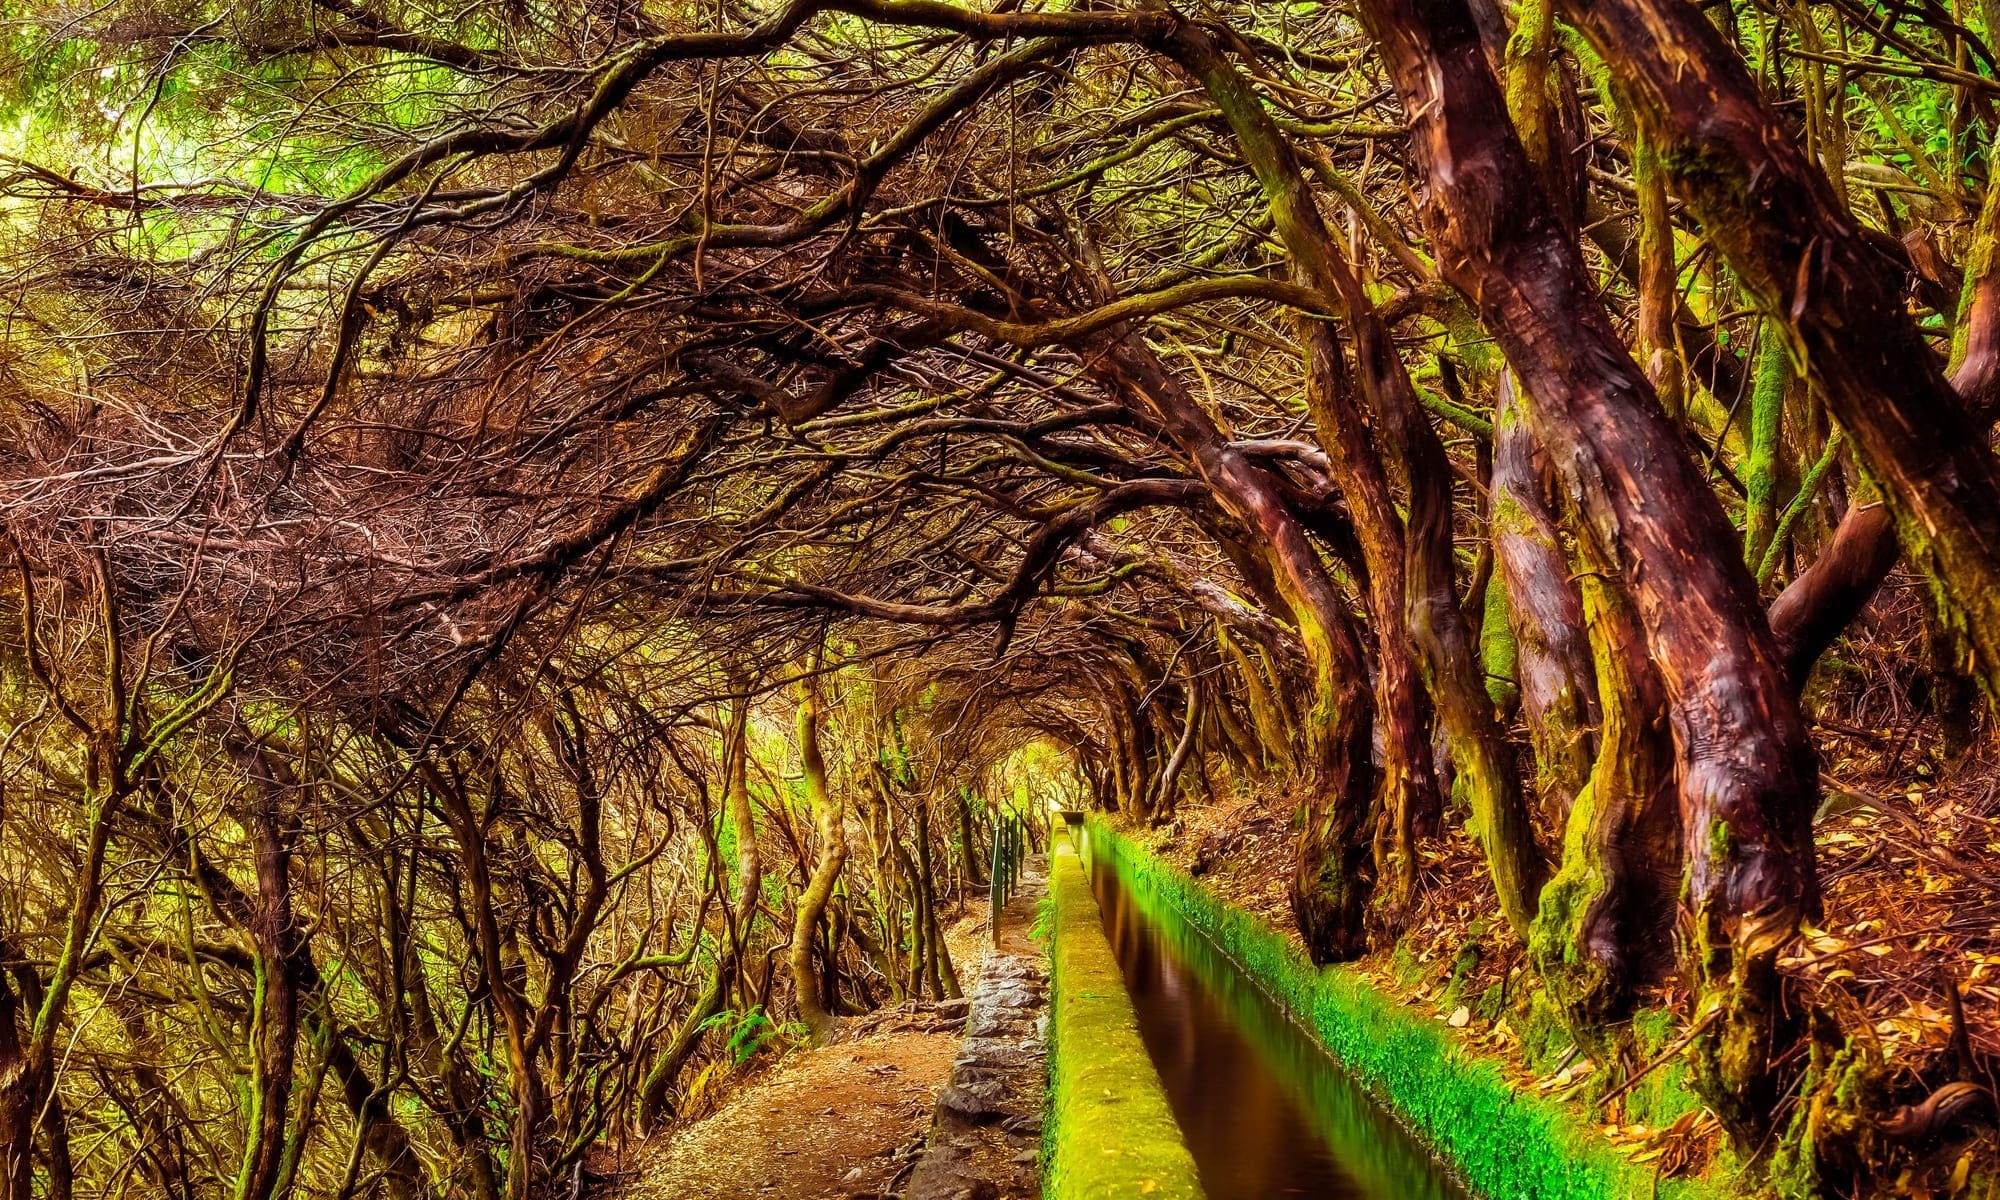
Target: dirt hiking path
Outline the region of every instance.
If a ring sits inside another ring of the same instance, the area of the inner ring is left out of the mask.
[[[642,1152],[638,1172],[619,1200],[888,1200],[900,1196],[924,1149],[940,1090],[950,1078],[966,1030],[967,1000],[905,1004],[850,1022],[827,1044],[800,1048],[709,1116],[675,1132]],[[946,939],[959,975],[969,988],[980,978],[989,937],[983,912],[972,910],[949,928]],[[1027,897],[1017,897],[1003,916],[1002,950],[1039,954],[1027,936],[1035,914]]]
[[[939,1087],[949,1075],[959,1038],[958,1021],[925,1021],[936,1028],[892,1029],[844,1042],[798,1051],[782,1066],[744,1090],[714,1114],[672,1136],[653,1156],[626,1194],[627,1200],[741,1200],[764,1197],[774,1200],[870,1200],[891,1195],[921,1148]]]

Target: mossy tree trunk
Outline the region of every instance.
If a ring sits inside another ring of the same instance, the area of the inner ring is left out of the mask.
[[[1378,447],[1352,394],[1351,378],[1339,345],[1328,322],[1308,317],[1299,320],[1306,370],[1306,397],[1321,446],[1325,449],[1331,482],[1346,500],[1367,570],[1367,585],[1376,625],[1375,705],[1382,748],[1378,809],[1386,836],[1378,838],[1377,870],[1392,880],[1394,903],[1406,908],[1414,898],[1417,881],[1417,838],[1422,827],[1435,825],[1442,806],[1432,761],[1426,698],[1414,648],[1400,620],[1405,594],[1405,530]]]
[[[1289,774],[1297,769],[1291,742],[1291,732],[1275,688],[1266,678],[1260,655],[1254,655],[1219,625],[1217,631],[1218,644],[1243,684],[1245,696],[1257,734],[1257,741],[1268,767]]]
[[[740,696],[730,707],[724,742],[724,814],[733,835],[737,857],[735,894],[727,915],[727,928],[702,991],[642,1083],[639,1098],[639,1123],[642,1130],[652,1129],[668,1111],[668,1098],[682,1069],[699,1046],[710,1018],[722,1010],[742,962],[742,954],[757,913],[762,879],[762,860],[757,844],[754,811],[748,785],[748,694]]]
[[[1560,868],[1544,890],[1531,946],[1540,972],[1578,1042],[1602,1062],[1616,1061],[1616,1044],[1638,985],[1658,978],[1666,967],[1682,857],[1674,781],[1674,750],[1664,687],[1648,655],[1645,637],[1630,599],[1585,542],[1579,571],[1600,715],[1595,762],[1569,813]]]
[[[1905,271],[1849,215],[1834,185],[1794,142],[1761,96],[1740,58],[1702,13],[1675,0],[1570,0],[1567,7],[1578,28],[1608,63],[1672,182],[1714,246],[1766,312],[1788,330],[1793,349],[1890,503],[1907,553],[1930,578],[1946,622],[1967,635],[1988,692],[2000,693],[2000,472],[1975,416],[1948,381],[1907,308]]]
[[[1688,399],[1684,372],[1675,333],[1675,319],[1680,297],[1675,235],[1664,172],[1655,146],[1644,136],[1633,138],[1632,151],[1634,182],[1638,200],[1637,352],[1665,412],[1675,421],[1685,420]]]
[[[920,790],[916,795],[915,811],[917,855],[917,912],[922,923],[925,952],[925,975],[935,995],[940,998],[958,998],[963,994],[956,970],[943,935],[936,908],[937,886],[931,845],[929,796]]]
[[[298,1045],[301,997],[290,964],[297,956],[299,931],[293,912],[290,863],[299,825],[290,805],[297,782],[292,770],[243,730],[234,730],[225,741],[250,780],[246,804],[238,819],[253,840],[256,889],[244,916],[255,959],[250,1077],[245,1089],[247,1138],[232,1191],[235,1200],[266,1200],[279,1188]]]
[[[819,941],[818,930],[847,857],[844,802],[833,794],[820,742],[821,707],[818,676],[810,671],[798,685],[799,701],[795,722],[805,795],[815,820],[819,858],[798,901],[789,951],[789,963],[799,1015],[816,1036],[824,1033],[833,1023],[820,973],[814,969],[813,948]],[[970,857],[969,818],[962,821]]]
[[[1537,785],[1544,812],[1563,820],[1588,779],[1597,753],[1598,705],[1594,670],[1580,597],[1572,579],[1560,531],[1550,507],[1547,473],[1521,412],[1512,371],[1502,371],[1497,392],[1491,526],[1497,574],[1506,595],[1506,618],[1515,642],[1515,670],[1538,773]]]
[[[1802,689],[1818,657],[1866,605],[1901,554],[1894,515],[1870,484],[1864,498],[1856,498],[1841,517],[1831,542],[1783,591],[1770,608],[1770,620],[1795,686]],[[1973,415],[1975,427],[1987,433],[2000,406],[2000,189],[1989,186],[1966,261],[1958,320],[1954,330],[1951,384]]]
[[[1407,623],[1444,729],[1457,773],[1457,784],[1469,797],[1475,835],[1483,847],[1503,913],[1518,936],[1527,937],[1547,867],[1535,842],[1512,751],[1506,744],[1480,672],[1482,657],[1455,590],[1453,562],[1451,471],[1443,445],[1408,393],[1409,382],[1397,366],[1400,387],[1382,389],[1386,393],[1401,393],[1404,452],[1410,480],[1409,553]],[[1378,353],[1393,355],[1393,348],[1384,345]]]
[[[969,885],[985,885],[987,876],[979,857],[980,836],[976,828],[973,812],[973,801],[979,799],[979,792],[961,786],[951,792],[958,828],[958,835],[966,880]]]
[[[1750,446],[1743,472],[1746,492],[1744,534],[1745,563],[1754,571],[1763,560],[1777,528],[1779,504],[1779,466],[1782,453],[1783,413],[1786,394],[1792,378],[1790,353],[1777,322],[1765,321],[1750,403]]]
[[[1537,184],[1463,0],[1364,0],[1359,13],[1385,58],[1413,125],[1413,146],[1429,180],[1421,208],[1447,279],[1471,299],[1520,378],[1524,414],[1575,500],[1583,526],[1633,602],[1649,658],[1659,666],[1673,726],[1686,844],[1693,976],[1711,1013],[1697,1047],[1699,1082],[1707,1099],[1742,1145],[1760,1141],[1776,1098],[1770,1051],[1781,1018],[1775,957],[1818,903],[1809,832],[1817,782],[1812,751],[1732,527],[1612,325],[1574,241]],[[1657,144],[1670,163],[1677,144],[1662,136]]]
[[[1358,634],[1342,595],[1303,526],[1269,475],[1246,457],[1134,332],[1127,330],[1097,346],[1096,370],[1124,394],[1138,397],[1195,464],[1229,514],[1254,533],[1275,585],[1296,625],[1312,678],[1312,705],[1306,721],[1305,760],[1310,779],[1290,892],[1293,908],[1310,953],[1320,962],[1351,959],[1366,951],[1365,916],[1374,881],[1371,850],[1372,804],[1371,722],[1373,705]]]
[[[1221,111],[1266,197],[1275,230],[1293,260],[1294,271],[1344,313],[1354,333],[1357,395],[1366,405],[1388,461],[1397,465],[1410,501],[1404,540],[1404,597],[1395,609],[1418,651],[1417,658],[1446,736],[1503,909],[1516,931],[1526,935],[1542,873],[1513,765],[1478,671],[1478,652],[1456,592],[1452,557],[1450,467],[1423,411],[1387,327],[1318,210],[1296,152],[1243,78],[1204,30],[1185,25],[1166,42],[1165,51],[1198,80]]]

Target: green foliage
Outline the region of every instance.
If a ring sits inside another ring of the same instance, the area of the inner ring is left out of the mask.
[[[333,57],[281,51],[306,37],[307,11],[283,6],[193,5],[163,8],[138,20],[164,31],[183,26],[182,37],[133,38],[131,14],[105,6],[92,16],[50,15],[43,6],[0,4],[0,151],[46,161],[91,180],[135,174],[149,183],[212,181],[300,196],[337,196],[351,191],[388,164],[377,142],[382,133],[422,139],[439,125],[487,103],[488,81],[415,55],[387,52],[362,71]],[[491,43],[495,30],[476,14],[462,23],[440,22],[437,33]]]
[[[1046,893],[1037,903],[1035,919],[1029,930],[1029,936],[1031,940],[1051,947],[1054,934],[1055,910],[1054,898]]]
[[[725,1046],[735,1064],[741,1066],[777,1040],[802,1040],[805,1035],[804,1027],[789,1023],[782,1026],[772,1021],[759,1004],[743,1011],[724,1009],[702,1023],[702,1030],[726,1030]]]
[[[1093,855],[1113,865],[1144,912],[1197,929],[1235,964],[1481,1195],[1536,1200],[1613,1200],[1646,1195],[1692,1200],[1712,1193],[1703,1182],[1655,1181],[1652,1174],[1627,1162],[1583,1121],[1553,1103],[1515,1091],[1493,1062],[1480,1058],[1439,1024],[1415,1015],[1347,968],[1318,969],[1294,952],[1283,936],[1253,916],[1217,901],[1196,883],[1096,822],[1090,830]]]

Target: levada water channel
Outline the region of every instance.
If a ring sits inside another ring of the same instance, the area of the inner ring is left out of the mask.
[[[1472,1195],[1354,1080],[1200,932],[1179,923],[1171,912],[1143,913],[1109,866],[1097,862],[1091,868],[1092,886],[1138,1017],[1141,1035],[1160,1075],[1210,1200],[1365,1200],[1472,1200]]]

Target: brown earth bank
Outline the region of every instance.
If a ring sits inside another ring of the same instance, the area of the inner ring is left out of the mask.
[[[950,1195],[952,1181],[987,1180],[991,1188],[976,1194],[1030,1200],[1038,1193],[1033,1166],[1023,1165],[1022,1155],[1039,1133],[1040,1079],[1014,1084],[1002,1107],[1033,1117],[1021,1134],[987,1122],[957,1120],[938,1105],[941,1091],[980,1063],[968,1061],[968,1014],[976,1027],[986,988],[995,986],[993,962],[1021,963],[1032,977],[1044,955],[1031,934],[1043,876],[1031,863],[1018,891],[1004,907],[999,938],[991,940],[985,912],[969,906],[945,931],[950,953],[971,995],[955,1000],[905,1002],[842,1021],[820,1044],[798,1043],[740,1065],[716,1085],[724,1100],[641,1146],[628,1162],[599,1161],[595,1174],[609,1182],[600,1194],[634,1200],[873,1200],[899,1197],[929,1168],[933,1195]],[[1023,966],[1000,972],[1000,986],[1021,978]]]

